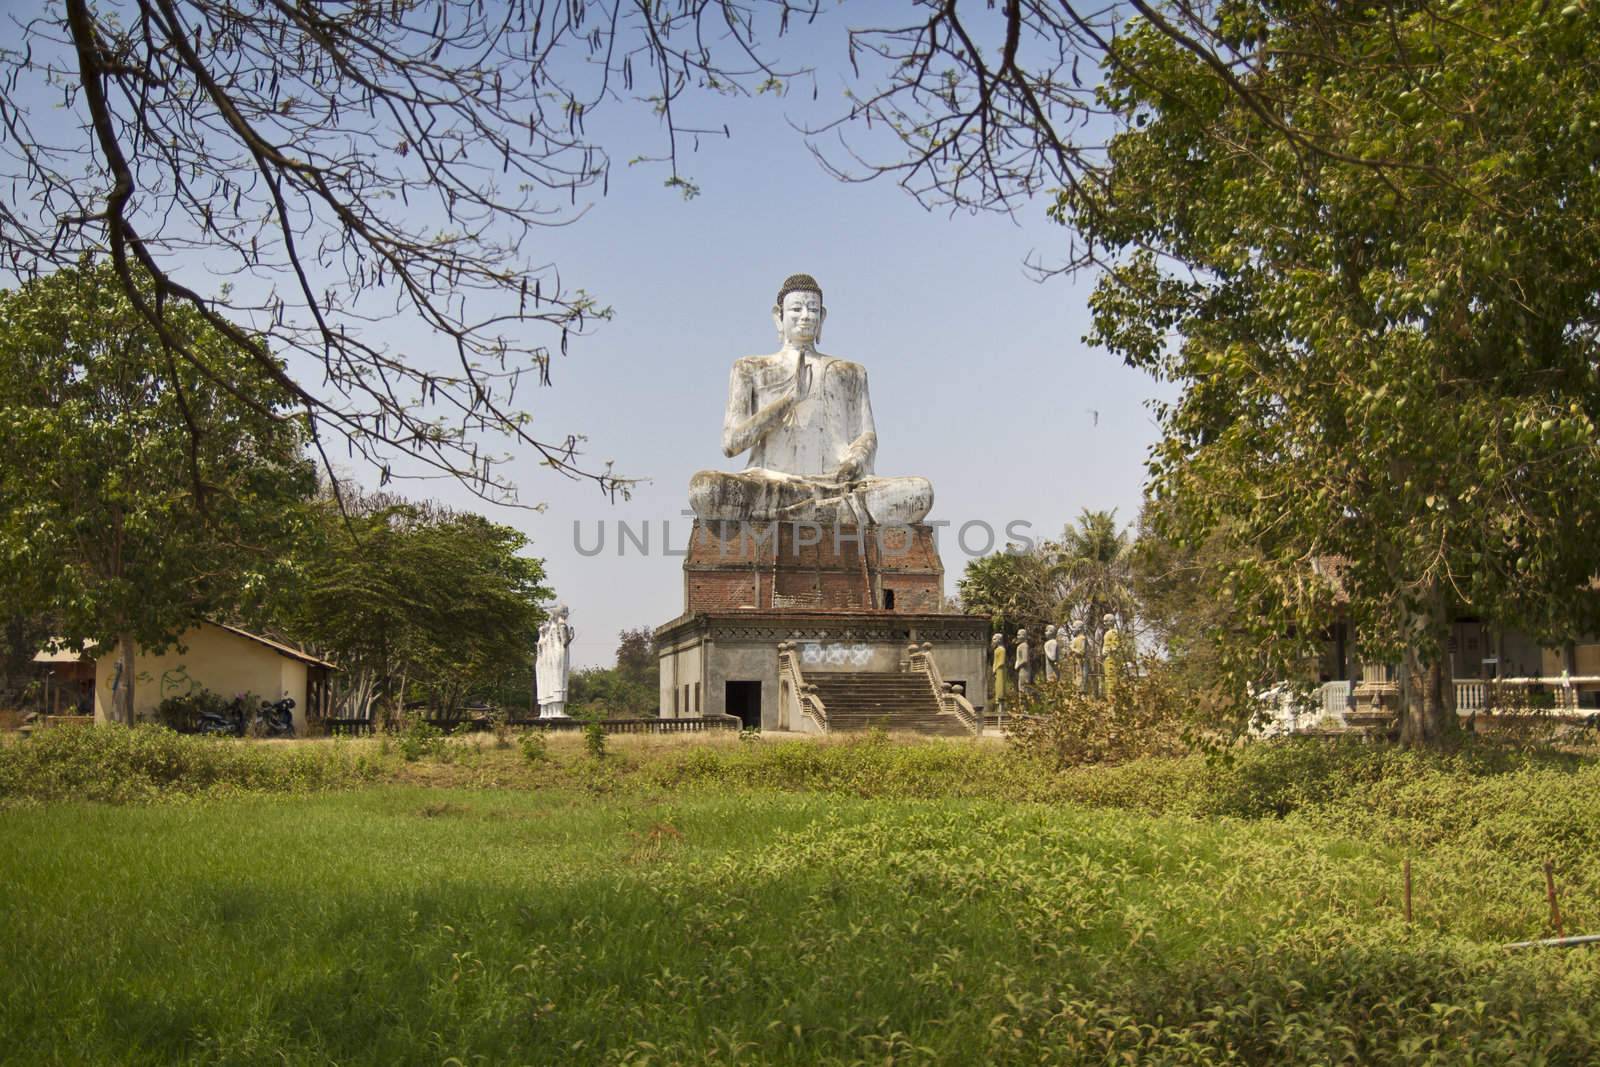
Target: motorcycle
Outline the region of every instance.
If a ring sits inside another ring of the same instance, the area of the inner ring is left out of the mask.
[[[258,718],[263,736],[271,738],[293,737],[295,732],[292,711],[296,702],[291,698],[285,698],[275,702],[263,702]]]
[[[197,719],[197,733],[204,736],[229,736],[243,738],[254,732],[258,737],[279,738],[295,736],[292,711],[296,702],[290,697],[275,702],[262,701],[260,709],[252,714],[246,710],[243,697],[230,701],[227,712],[204,712]]]
[[[227,712],[202,712],[196,719],[196,732],[202,736],[226,736],[243,737],[246,727],[243,700],[237,697],[229,703]]]

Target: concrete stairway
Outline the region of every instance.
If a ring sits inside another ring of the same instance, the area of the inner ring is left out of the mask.
[[[868,729],[872,727],[939,736],[970,736],[962,722],[953,715],[943,714],[925,675],[919,673],[823,672],[812,671],[805,674],[805,681],[815,686],[817,695],[826,707],[830,732]]]

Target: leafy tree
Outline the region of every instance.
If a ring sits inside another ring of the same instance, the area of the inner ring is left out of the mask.
[[[616,668],[622,676],[632,682],[645,684],[653,688],[657,685],[659,676],[659,658],[655,644],[654,631],[648,627],[621,630],[616,657]]]
[[[171,308],[165,328],[226,378],[213,378],[190,363],[175,363],[171,349],[136,309],[109,267],[68,268],[0,295],[0,454],[6,457],[0,483],[0,600],[50,615],[57,632],[71,647],[117,647],[119,659],[118,717],[132,723],[135,646],[164,649],[200,619],[228,612],[278,581],[280,548],[295,532],[300,502],[315,486],[299,423],[283,415],[290,397],[246,354],[194,312]],[[245,404],[231,390],[247,386],[253,399]]]
[[[1226,588],[1230,571],[1255,551],[1224,529],[1214,530],[1196,546],[1176,540],[1164,533],[1172,524],[1157,513],[1169,505],[1160,501],[1147,501],[1140,519],[1138,536],[1130,551],[1133,587],[1143,632],[1164,661],[1167,677],[1189,694],[1193,708],[1214,726],[1240,708],[1240,693],[1255,694],[1286,680],[1314,677],[1319,649],[1309,648],[1290,631],[1269,631],[1255,625],[1246,603]],[[1318,636],[1331,633],[1334,616],[1319,620]],[[1241,717],[1233,725],[1245,725]]]
[[[1225,566],[1220,591],[1237,603],[1259,646],[1276,641],[1286,664],[1317,638],[1341,594],[1361,655],[1403,665],[1403,739],[1434,744],[1455,726],[1446,645],[1451,616],[1462,609],[1552,639],[1595,625],[1589,578],[1600,572],[1600,353],[1594,263],[1600,260],[1600,105],[1600,68],[1592,49],[1600,8],[1509,3],[1353,6],[1243,2],[1200,10],[1207,34],[1229,40],[1242,61],[1225,72],[1151,22],[1135,22],[1119,39],[1105,104],[1127,124],[1111,141],[1104,184],[1063,192],[1058,205],[1112,260],[1094,297],[1094,340],[1183,390],[1161,413],[1164,436],[1151,461],[1165,531],[1193,550],[1220,536],[1241,550]],[[1226,90],[1222,77],[1248,81],[1248,98]],[[1260,667],[1239,661],[1236,682]],[[1339,589],[1323,577],[1337,560]]]
[[[1041,552],[1013,545],[1004,550],[969,560],[956,586],[960,605],[964,613],[990,617],[997,631],[1012,635],[1017,629],[1033,626],[1050,617],[1057,604],[1056,588],[1050,578],[1048,561]]]
[[[411,690],[423,694],[438,717],[453,718],[470,698],[498,690],[508,677],[528,678],[543,612],[540,604],[549,598],[541,562],[523,554],[529,542],[521,532],[476,515],[348,491],[342,495],[353,514],[342,516],[331,494],[324,498],[318,534],[298,547],[300,577],[293,595],[277,608],[280,627],[334,658],[344,668],[346,699],[360,715],[374,705],[385,718],[396,717]]]
[[[645,627],[620,631],[615,666],[610,668],[591,668],[574,672],[570,680],[570,702],[575,709],[574,714],[588,713],[611,718],[653,716],[659,712],[659,664],[652,629]]]
[[[1114,616],[1119,627],[1132,628],[1138,616],[1131,564],[1131,540],[1127,531],[1117,529],[1114,511],[1083,510],[1075,524],[1065,526],[1060,540],[1027,547],[1016,546],[969,562],[957,587],[963,611],[995,618],[997,630],[1010,635],[1025,627],[1038,643],[1042,638],[1045,624],[1078,624],[1088,639],[1091,654],[1098,656],[1107,614]]]

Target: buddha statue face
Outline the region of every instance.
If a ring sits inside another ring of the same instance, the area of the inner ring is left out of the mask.
[[[774,321],[784,345],[794,346],[813,345],[819,341],[826,310],[818,293],[804,290],[794,290],[784,294],[779,304],[773,307]]]

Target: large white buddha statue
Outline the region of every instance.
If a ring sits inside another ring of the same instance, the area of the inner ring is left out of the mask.
[[[783,346],[776,354],[741,358],[733,366],[723,429],[723,451],[730,457],[749,451],[748,467],[740,472],[700,471],[690,485],[690,503],[700,520],[812,521],[832,525],[908,524],[920,522],[932,508],[932,485],[922,477],[878,477],[872,470],[877,444],[865,370],[860,365],[816,351],[826,313],[820,287],[810,275],[796,274],[783,281],[772,312]]]

